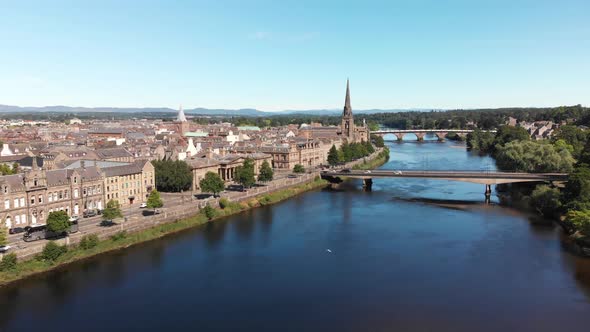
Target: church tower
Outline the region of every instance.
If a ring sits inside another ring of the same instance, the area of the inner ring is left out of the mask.
[[[176,121],[178,125],[180,133],[183,137],[185,133],[189,131],[189,123],[187,120],[183,110],[182,106],[181,104],[177,117],[177,121]]]
[[[354,122],[351,105],[350,100],[349,80],[347,79],[346,95],[345,99],[345,103],[343,111],[341,126],[341,136],[350,142],[354,142],[355,138],[354,132],[355,134]]]

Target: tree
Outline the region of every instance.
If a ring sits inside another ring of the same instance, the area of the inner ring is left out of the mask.
[[[258,181],[266,182],[274,180],[273,179],[274,173],[272,169],[267,161],[264,161],[261,166],[258,177]]]
[[[163,207],[164,204],[160,196],[160,193],[156,190],[152,190],[149,195],[147,202],[147,208],[154,209],[155,211],[155,209]]]
[[[371,138],[376,147],[383,147],[385,146],[383,137],[379,135],[371,135]]]
[[[242,185],[243,187],[248,188],[252,186],[256,182],[255,178],[254,169],[254,162],[251,158],[247,158],[242,165],[237,167],[234,175],[235,181]]]
[[[509,126],[505,125],[498,129],[494,139],[494,146],[499,145],[503,145],[510,142],[517,141],[526,141],[530,140],[530,136],[528,132],[524,128],[520,127]]]
[[[114,220],[114,219],[123,217],[123,215],[118,201],[112,199],[107,202],[106,208],[103,211],[102,217],[104,221]]]
[[[531,141],[514,141],[505,144],[504,146],[497,145],[495,154],[497,166],[502,170],[528,172],[571,172],[575,161],[567,149],[556,151],[553,145],[541,142]]]
[[[208,220],[209,220],[213,219],[216,215],[216,213],[215,209],[208,204],[203,208],[203,211]]]
[[[586,164],[578,164],[574,170],[570,175],[563,192],[564,199],[563,203],[570,209],[575,209],[590,208],[590,167]]]
[[[0,271],[6,271],[13,270],[16,268],[17,264],[17,257],[15,253],[10,253],[5,255],[4,255],[1,261],[0,262]]]
[[[58,245],[55,241],[49,241],[44,247],[41,253],[40,258],[44,260],[50,261],[54,261],[58,258],[63,254],[67,252],[67,248],[65,245],[63,246]]]
[[[586,209],[582,210],[573,210],[569,211],[566,215],[566,221],[567,221],[574,225],[575,228],[583,233],[588,236],[590,236],[590,210]]]
[[[209,192],[216,196],[226,188],[224,182],[218,174],[210,171],[205,174],[204,178],[200,180],[199,185],[202,192]]]
[[[293,172],[296,173],[305,173],[305,168],[300,164],[296,164],[293,169]]]
[[[566,143],[571,146],[573,151],[571,151],[574,158],[579,158],[585,146],[587,140],[587,136],[585,132],[576,126],[570,125],[563,125],[558,128],[552,136],[552,141],[556,142],[562,140]]]
[[[170,160],[154,160],[152,163],[155,169],[155,174],[156,186],[159,191],[166,192],[179,192],[185,190],[190,189],[192,185],[193,176],[191,167],[186,162],[179,160],[174,161]]]
[[[8,232],[7,228],[3,225],[0,225],[0,246],[8,244],[7,243],[7,236]]]
[[[46,224],[47,224],[47,230],[56,233],[61,234],[65,232],[69,229],[71,225],[68,214],[64,211],[55,211],[49,213]]]
[[[556,215],[561,207],[561,193],[557,188],[553,188],[547,185],[538,185],[533,191],[531,195],[531,205],[544,216],[552,216]]]
[[[329,164],[329,165],[333,166],[338,164],[340,161],[338,150],[333,144],[328,153],[327,160]]]

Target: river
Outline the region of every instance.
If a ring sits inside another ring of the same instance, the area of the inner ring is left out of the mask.
[[[494,204],[484,205],[484,185],[417,179],[375,179],[372,192],[363,192],[359,181],[351,181],[337,188],[310,192],[278,204],[256,209],[192,230],[75,264],[56,272],[33,278],[0,289],[0,331],[197,331],[533,331],[586,330],[590,324],[590,260],[574,256],[566,250],[558,227],[532,223],[528,214]],[[400,143],[390,142],[391,159],[383,169],[496,169],[492,159],[466,152],[463,143],[409,142]]]

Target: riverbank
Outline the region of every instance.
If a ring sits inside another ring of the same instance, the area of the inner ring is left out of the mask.
[[[223,199],[219,201],[220,206],[214,209],[214,215],[210,220],[202,210],[194,216],[159,225],[133,233],[120,232],[106,239],[98,241],[93,248],[84,249],[79,245],[70,246],[66,252],[53,261],[45,260],[38,257],[17,263],[14,269],[0,272],[0,287],[19,280],[65,267],[69,264],[101,254],[111,252],[156,239],[188,229],[201,226],[209,222],[251,209],[258,206],[273,204],[305,192],[325,186],[328,183],[317,176],[312,181],[252,198],[241,202],[233,202]]]
[[[386,163],[389,159],[390,150],[386,147],[385,146],[376,156],[375,158],[369,159],[364,160],[361,164],[354,165],[352,168],[356,170],[367,170],[376,168],[381,166]]]

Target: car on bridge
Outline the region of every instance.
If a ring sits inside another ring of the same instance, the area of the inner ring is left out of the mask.
[[[400,171],[394,171],[394,175],[402,175],[402,172]]]
[[[349,168],[344,168],[346,169],[342,169],[341,172],[344,173],[350,173],[353,171]]]

